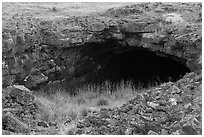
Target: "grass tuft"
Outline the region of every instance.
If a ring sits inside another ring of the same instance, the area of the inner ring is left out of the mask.
[[[97,103],[97,106],[108,106],[109,103],[107,99],[102,99],[104,98],[100,99],[99,99]]]
[[[52,7],[51,11],[56,12],[57,12],[57,8],[56,7]]]
[[[83,108],[81,111],[81,114],[82,118],[86,117],[88,114],[88,109],[87,108]]]

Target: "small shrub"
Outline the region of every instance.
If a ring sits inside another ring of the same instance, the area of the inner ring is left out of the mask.
[[[99,99],[97,103],[97,106],[107,106],[109,104],[108,101],[109,100],[103,99]]]
[[[87,108],[85,108],[81,110],[81,115],[83,118],[87,116],[88,115],[88,111]]]
[[[77,117],[77,113],[73,111],[69,111],[71,112],[67,115],[73,120],[75,120]]]
[[[78,106],[79,105],[86,104],[86,102],[83,98],[79,98],[77,101]]]
[[[56,7],[52,7],[51,11],[56,12],[57,12],[57,8]]]

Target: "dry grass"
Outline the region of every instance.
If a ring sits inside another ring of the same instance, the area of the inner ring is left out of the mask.
[[[137,93],[141,92],[141,87],[135,88],[133,87],[131,82],[121,82],[114,86],[115,90],[116,91],[112,91],[112,84],[108,82],[104,82],[103,84],[99,85],[87,85],[78,89],[77,90],[77,96],[69,96],[69,94],[64,91],[62,91],[52,92],[55,94],[48,95],[44,94],[40,94],[36,95],[37,99],[37,101],[41,103],[42,105],[42,110],[41,119],[45,121],[50,121],[58,123],[60,127],[60,134],[66,134],[71,130],[67,130],[72,127],[73,127],[73,123],[78,120],[83,118],[88,115],[88,111],[91,109],[95,109],[106,108],[110,108],[119,107],[134,97]],[[64,125],[66,121],[71,121],[67,123],[69,124]]]
[[[107,99],[103,98],[100,98],[97,103],[97,106],[108,106],[109,103]]]
[[[16,14],[19,14],[25,16],[33,16],[41,18],[42,17],[46,20],[51,20],[59,18],[57,17],[61,17],[80,16],[84,16],[88,15],[93,14],[104,12],[108,9],[110,8],[117,7],[134,4],[130,2],[125,3],[113,2],[115,3],[105,2],[11,2],[3,2],[2,5],[3,18],[5,19],[9,19]]]

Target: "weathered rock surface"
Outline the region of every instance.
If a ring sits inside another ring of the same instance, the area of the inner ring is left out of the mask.
[[[41,116],[43,112],[42,108],[42,104],[37,101],[32,91],[31,91],[24,86],[20,85],[15,85],[13,86],[9,86],[8,88],[4,89],[3,88],[2,105],[2,127],[3,133],[1,133],[6,135],[10,134],[12,135],[15,134],[24,134],[22,135],[29,134],[52,134],[58,131],[52,129],[52,132],[48,131],[46,131],[50,129],[42,130],[44,129],[39,129],[40,126],[43,126],[43,128],[46,128],[50,126],[43,121],[41,121]],[[57,125],[52,125],[52,127],[57,127]]]
[[[71,50],[72,55],[64,56],[63,51],[72,47],[77,47],[87,43],[93,42],[100,43],[109,40],[113,40],[120,41],[121,46],[125,46],[142,47],[147,48],[153,51],[158,51],[176,56],[188,60],[186,65],[193,71],[201,71],[201,66],[198,62],[198,60],[201,55],[202,40],[201,27],[201,7],[200,3],[189,3],[185,4],[179,3],[174,4],[170,3],[141,3],[116,9],[113,8],[102,14],[92,15],[84,17],[80,17],[60,18],[56,20],[48,20],[20,15],[14,17],[8,20],[4,20],[2,33],[3,39],[3,60],[4,64],[3,69],[3,86],[8,86],[16,83],[25,85],[29,88],[34,88],[50,81],[62,80],[62,74],[69,74],[69,68],[74,67],[77,60],[81,56],[77,49]]]
[[[14,116],[13,117],[12,113],[8,112],[4,115],[3,116],[2,121],[3,125],[3,129],[6,130],[16,133],[20,133],[27,134],[31,131],[28,126],[28,125],[22,122]]]

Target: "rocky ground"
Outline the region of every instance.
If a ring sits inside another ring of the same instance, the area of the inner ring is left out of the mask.
[[[40,6],[35,3],[21,3],[20,5],[16,3],[3,3],[2,40],[2,82],[3,86],[2,99],[2,134],[60,134],[60,124],[42,120],[43,105],[37,99],[35,90],[44,87],[63,83],[66,74],[66,82],[71,79],[75,78],[74,86],[80,83],[83,79],[87,80],[86,76],[92,76],[92,72],[97,66],[90,63],[90,58],[86,59],[79,51],[84,52],[83,44],[92,42],[99,43],[110,40],[115,40],[123,46],[141,47],[150,49],[155,52],[160,56],[166,56],[161,53],[167,53],[186,60],[186,66],[192,71],[176,82],[167,82],[150,89],[146,89],[135,97],[120,107],[107,109],[95,110],[90,109],[88,115],[83,119],[73,122],[68,120],[64,121],[64,125],[68,129],[62,134],[128,134],[164,134],[189,135],[202,134],[202,83],[201,68],[202,62],[201,58],[202,40],[202,3],[147,3],[125,4],[129,6],[124,6],[120,3],[107,4],[101,5],[96,4],[98,8],[90,8],[87,3],[71,3],[74,5],[68,6],[71,10],[66,10],[66,4],[63,8],[59,8],[60,4],[47,5],[45,4]],[[39,13],[39,9],[43,10]],[[86,8],[87,12],[83,12]],[[96,13],[92,13],[94,9]]]
[[[196,75],[192,73],[190,73],[186,75],[185,74],[184,78],[174,83],[170,82],[169,83],[165,83],[155,88],[147,90],[142,93],[137,95],[134,99],[125,104],[121,108],[106,109],[102,109],[99,111],[94,111],[83,120],[78,122],[76,128],[71,129],[67,134],[83,134],[100,135],[98,134],[107,135],[136,135],[134,134],[141,135],[195,135],[202,134],[202,113],[201,80],[201,76]]]

